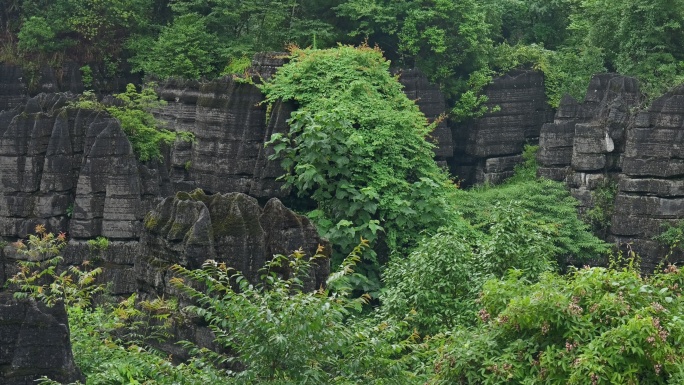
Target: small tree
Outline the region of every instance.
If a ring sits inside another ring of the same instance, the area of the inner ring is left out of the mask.
[[[14,244],[17,249],[17,253],[26,258],[18,261],[20,271],[6,282],[10,285],[15,285],[18,289],[14,294],[15,298],[26,298],[30,297],[52,306],[61,301],[66,306],[86,307],[90,305],[93,296],[104,291],[104,285],[94,285],[95,279],[103,271],[99,267],[88,271],[89,261],[83,261],[82,269],[77,266],[71,266],[59,272],[59,264],[63,261],[63,257],[59,255],[66,243],[66,233],[60,233],[56,236],[52,233],[47,231],[44,225],[37,225],[35,229],[36,235],[30,235],[26,242],[20,240]]]

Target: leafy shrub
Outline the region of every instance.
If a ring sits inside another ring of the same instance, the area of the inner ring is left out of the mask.
[[[499,206],[515,202],[514,206],[521,210],[521,214],[530,222],[542,224],[549,229],[551,236],[549,240],[551,248],[549,257],[554,258],[563,264],[570,258],[585,260],[599,257],[608,250],[607,245],[591,233],[589,227],[577,217],[577,202],[575,198],[571,197],[563,184],[545,179],[506,183],[497,187],[485,186],[467,191],[457,191],[458,208],[473,226],[480,228],[492,222],[492,217],[496,215]]]
[[[674,253],[682,250],[682,241],[684,241],[684,221],[679,220],[673,224],[664,224],[662,227],[662,232],[659,234],[653,237],[654,240],[667,247],[669,250],[667,257],[671,256]]]
[[[299,251],[289,256],[277,255],[262,269],[262,282],[256,286],[249,283],[245,277],[225,265],[210,261],[205,262],[201,270],[191,271],[176,265],[171,269],[183,277],[202,284],[204,289],[199,290],[187,284],[180,278],[175,278],[171,283],[198,302],[198,306],[189,306],[188,310],[204,318],[209,324],[219,344],[235,352],[240,362],[245,365],[245,370],[237,374],[238,378],[246,382],[299,383],[306,381],[323,382],[322,361],[340,349],[348,335],[342,321],[351,307],[360,310],[361,302],[346,300],[344,286],[337,286],[342,292],[334,294],[325,289],[311,293],[301,291],[302,279],[308,275],[309,268],[320,255],[314,256],[311,261],[306,260],[303,252]],[[357,248],[343,264],[341,269],[330,277],[329,284],[335,285],[349,273],[361,250]],[[288,269],[288,277],[280,277],[277,272],[283,269]],[[233,361],[234,357],[225,357],[223,361]],[[235,290],[234,285],[239,286],[239,291]]]
[[[136,330],[137,325],[132,326],[130,306],[125,301],[122,305],[111,310],[104,306],[99,306],[93,309],[69,308],[69,321],[72,345],[75,361],[86,377],[88,385],[133,384],[162,385],[174,385],[178,384],[197,385],[228,383],[227,375],[200,360],[192,360],[186,363],[174,364],[169,356],[144,345],[135,344],[141,340],[122,340],[121,337],[131,337],[129,331]],[[41,384],[46,385],[57,385],[46,378]],[[128,308],[128,310],[117,310],[123,308]]]
[[[83,263],[83,270],[76,266],[71,266],[59,272],[59,264],[64,260],[59,254],[61,249],[66,245],[66,238],[64,232],[56,236],[52,233],[47,232],[43,225],[38,225],[35,230],[37,235],[30,235],[26,243],[22,241],[15,243],[18,254],[26,258],[18,260],[19,272],[7,280],[7,284],[12,285],[17,289],[13,295],[17,298],[33,298],[50,306],[60,302],[69,307],[85,307],[90,306],[93,296],[104,291],[104,287],[100,285],[94,285],[95,279],[102,272],[101,268],[88,269],[89,265],[87,261]]]
[[[578,260],[597,258],[607,251],[607,245],[590,233],[588,226],[578,218],[576,208],[577,202],[560,183],[536,178],[536,146],[527,146],[524,155],[525,162],[517,167],[515,175],[501,186],[484,186],[467,191],[456,191],[453,203],[463,213],[463,218],[454,218],[434,235],[421,240],[406,258],[395,257],[389,264],[383,276],[386,287],[380,298],[383,304],[382,312],[397,317],[415,309],[414,324],[421,332],[431,334],[474,323],[478,308],[477,299],[484,283],[491,278],[500,278],[510,269],[520,269],[527,280],[534,281],[544,272],[552,271],[572,257]]]
[[[161,146],[173,143],[177,139],[188,141],[194,141],[192,133],[182,131],[174,132],[162,128],[161,124],[149,110],[161,107],[166,103],[159,99],[151,83],[138,92],[133,84],[128,84],[124,93],[115,94],[118,104],[110,106],[105,106],[98,101],[94,93],[86,91],[77,102],[73,103],[73,107],[88,109],[105,110],[119,121],[124,132],[129,139],[137,156],[140,161],[162,160]]]
[[[291,61],[279,69],[276,75],[261,88],[270,103],[280,99],[295,101],[300,107],[291,115],[289,134],[274,134],[269,142],[287,173],[283,177],[286,185],[294,187],[300,196],[310,196],[319,206],[311,215],[322,231],[335,245],[346,251],[361,237],[374,241],[381,237],[392,251],[410,244],[424,230],[437,229],[451,213],[447,198],[455,186],[434,162],[433,146],[425,139],[432,128],[414,103],[405,96],[399,83],[388,73],[389,65],[379,50],[366,47],[341,46],[332,50],[293,50]]]
[[[198,305],[189,307],[191,312],[201,316],[209,323],[216,336],[216,342],[234,352],[235,357],[222,357],[214,353],[207,355],[222,362],[241,362],[245,370],[232,374],[232,378],[241,384],[297,384],[312,383],[346,385],[357,384],[421,384],[425,377],[417,372],[416,361],[411,358],[411,352],[418,350],[420,339],[413,331],[406,320],[374,317],[357,318],[363,304],[368,301],[368,297],[351,298],[350,277],[367,243],[363,240],[327,280],[327,287],[313,292],[303,292],[301,283],[318,256],[308,260],[300,250],[287,257],[278,255],[263,268],[260,283],[253,285],[242,275],[223,265],[208,260],[201,270],[189,271],[179,266],[171,268],[183,278],[176,278],[171,283],[197,301]],[[193,288],[198,282],[203,289]],[[199,353],[209,353],[204,349],[199,349]],[[288,275],[281,275],[284,269]]]
[[[504,280],[492,280],[485,284],[481,300],[480,327],[474,330],[459,330],[450,335],[442,358],[435,364],[436,374],[431,384],[495,383],[596,384],[673,384],[682,382],[684,371],[683,349],[684,323],[681,318],[683,301],[681,296],[684,275],[677,267],[669,266],[661,273],[644,279],[635,269],[583,268],[565,276],[550,273],[544,274],[539,282],[532,284],[522,277],[522,271],[513,271]]]
[[[457,221],[442,229],[435,235],[420,242],[413,252],[405,259],[397,258],[390,263],[383,277],[387,286],[380,298],[383,304],[383,311],[395,316],[408,313],[412,309],[416,311],[414,319],[419,330],[424,333],[432,334],[458,326],[473,324],[477,310],[477,299],[485,281],[493,277],[501,277],[510,268],[522,269],[528,279],[535,280],[542,272],[553,270],[555,266],[555,248],[552,242],[554,234],[553,225],[534,220],[517,202],[512,202],[507,206],[495,205],[488,223],[480,223],[475,227],[463,220]]]
[[[129,47],[137,51],[137,55],[130,59],[134,66],[134,70],[156,75],[162,78],[177,76],[192,79],[198,79],[203,76],[217,73],[217,69],[221,62],[227,59],[220,54],[221,44],[217,44],[218,37],[207,30],[207,27],[203,18],[196,14],[189,14],[176,17],[172,24],[163,28],[157,40],[144,39],[130,42]]]
[[[587,211],[584,216],[585,220],[591,225],[593,230],[596,234],[600,234],[605,237],[606,234],[611,223],[611,219],[615,208],[615,199],[618,189],[617,183],[609,180],[604,180],[592,193],[592,199],[593,207],[588,210]]]

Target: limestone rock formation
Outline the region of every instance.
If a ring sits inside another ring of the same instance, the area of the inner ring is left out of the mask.
[[[580,213],[594,206],[591,192],[601,188],[606,188],[615,181],[622,168],[622,157],[625,147],[627,132],[634,119],[634,112],[640,105],[642,100],[637,79],[614,74],[599,74],[592,78],[584,101],[580,103],[566,95],[561,101],[554,122],[545,124],[540,135],[538,159],[540,164],[539,175],[551,179],[566,182],[572,193],[580,202]]]
[[[543,75],[538,71],[520,70],[495,79],[492,84],[485,88],[484,93],[488,98],[486,105],[491,111],[480,118],[452,125],[454,141],[454,158],[449,161],[451,171],[462,180],[464,185],[486,183],[498,183],[511,176],[516,164],[520,163],[524,145],[536,143],[542,125],[552,119],[553,113],[546,100]]]
[[[0,120],[0,157],[0,236],[10,240],[27,237],[37,224],[43,224],[52,232],[67,232],[71,241],[65,255],[70,256],[70,262],[79,263],[88,258],[77,250],[87,249],[85,240],[100,236],[121,242],[137,241],[141,222],[146,210],[159,195],[159,191],[146,195],[144,185],[160,184],[159,178],[143,181],[143,177],[149,175],[151,165],[140,165],[129,142],[116,120],[102,112],[72,108],[67,103],[74,98],[71,94],[40,94],[26,103],[2,114],[13,118]],[[110,268],[105,274],[113,284],[115,293],[133,292],[136,288],[125,282],[125,273]],[[118,259],[126,259],[129,247],[121,247]]]
[[[241,193],[232,193],[207,195],[200,189],[189,194],[181,192],[164,200],[146,216],[141,241],[141,259],[135,265],[136,274],[142,292],[154,295],[173,293],[168,282],[170,275],[166,267],[176,264],[193,269],[198,268],[209,258],[242,272],[252,282],[258,281],[258,271],[275,254],[287,255],[300,248],[309,256],[313,256],[320,244],[326,252],[330,253],[330,246],[327,241],[319,237],[316,229],[308,219],[289,210],[276,198],[271,198],[262,210],[256,199]],[[318,267],[311,273],[311,278],[305,285],[305,289],[312,290],[323,284],[329,273],[329,264],[327,260],[318,263]]]
[[[664,247],[653,240],[654,236],[659,234],[664,230],[663,226],[667,224],[673,225],[684,218],[684,86],[679,86],[653,102],[650,107],[637,115],[633,127],[628,131],[622,168],[612,221],[611,232],[618,241],[632,242],[635,250],[641,254],[647,268],[655,266],[667,252]],[[681,253],[673,256],[670,261],[683,260]]]
[[[9,292],[0,292],[0,382],[4,385],[26,385],[35,384],[36,380],[43,376],[62,383],[69,383],[78,381],[85,382],[84,378],[74,361],[70,342],[67,315],[62,304],[58,304],[51,308],[31,300],[14,300]]]
[[[404,86],[404,92],[409,99],[415,101],[421,111],[431,123],[440,118],[440,122],[434,129],[429,139],[435,146],[435,156],[437,161],[445,164],[447,160],[453,157],[454,151],[454,147],[451,130],[448,127],[446,119],[442,119],[447,110],[445,98],[437,85],[430,83],[426,75],[417,69],[401,70],[397,71],[400,83]]]
[[[279,163],[267,160],[274,150],[263,146],[273,133],[288,131],[287,121],[292,110],[289,104],[281,103],[274,106],[267,116],[267,106],[261,103],[264,97],[256,86],[226,77],[203,83],[173,79],[161,84],[158,89],[159,96],[167,102],[166,106],[156,111],[157,118],[167,123],[168,129],[192,132],[196,139],[194,143],[177,143],[172,150],[170,175],[175,189],[187,191],[198,188],[213,192],[240,192],[260,198],[281,197],[289,195],[289,191],[281,189],[282,183],[276,180],[282,173]]]

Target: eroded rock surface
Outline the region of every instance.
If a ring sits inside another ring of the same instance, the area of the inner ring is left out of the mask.
[[[445,98],[438,86],[429,82],[427,76],[417,69],[401,70],[397,71],[400,83],[404,86],[404,92],[409,99],[414,101],[421,111],[431,123],[440,118],[440,123],[436,126],[428,139],[435,145],[435,156],[437,161],[446,165],[446,161],[452,158],[454,153],[454,145],[451,131],[447,124],[447,120],[442,117],[447,111]]]
[[[538,71],[520,70],[495,79],[492,84],[485,88],[484,93],[488,98],[486,105],[491,111],[480,118],[452,125],[455,150],[453,159],[449,162],[452,172],[463,181],[464,185],[487,183],[499,183],[513,174],[515,165],[522,161],[521,155],[525,144],[536,144],[542,125],[552,120],[553,113],[546,100],[543,75]]]
[[[67,315],[63,306],[59,304],[49,308],[32,300],[14,300],[9,292],[0,292],[0,382],[4,385],[33,385],[38,378],[45,376],[60,383],[85,382],[84,378],[74,361],[70,341]]]
[[[599,74],[592,78],[584,101],[581,104],[568,95],[562,99],[553,123],[547,123],[542,128],[539,141],[540,149],[537,158],[540,164],[539,175],[551,179],[565,182],[573,194],[580,202],[580,212],[584,212],[594,206],[592,192],[601,189],[611,188],[622,169],[622,158],[629,128],[633,123],[635,115],[643,99],[636,79],[614,74]]]
[[[171,276],[166,267],[176,264],[193,269],[199,268],[209,258],[240,271],[252,282],[258,282],[258,270],[276,254],[287,255],[300,248],[311,258],[321,244],[327,254],[331,251],[329,243],[320,237],[312,223],[306,218],[287,209],[277,198],[272,198],[262,209],[256,199],[241,193],[231,193],[207,195],[199,189],[189,194],[181,192],[165,199],[146,216],[142,238],[141,259],[136,265],[136,272],[141,290],[154,296],[174,293],[168,282]],[[305,285],[305,290],[313,290],[323,284],[329,273],[329,264],[326,260],[319,262]]]
[[[276,180],[283,172],[278,162],[269,161],[268,157],[273,153],[272,148],[263,146],[275,132],[287,132],[288,126],[286,122],[292,110],[290,104],[282,103],[275,104],[268,115],[266,105],[262,104],[263,96],[257,87],[252,84],[235,81],[229,77],[203,83],[183,80],[169,80],[158,87],[159,97],[168,102],[166,106],[156,111],[156,117],[165,122],[170,129],[192,132],[195,136],[194,143],[181,142],[176,144],[171,153],[171,167],[170,174],[175,190],[189,191],[197,187],[212,192],[240,192],[260,198],[281,197],[289,195],[289,190],[282,189],[282,183]]]
[[[618,241],[633,243],[635,251],[639,252],[644,258],[646,266],[652,269],[667,252],[663,245],[654,241],[653,237],[665,231],[663,225],[673,225],[684,218],[684,86],[679,86],[653,102],[650,107],[637,115],[633,127],[629,129],[624,152],[622,168],[611,226],[611,232]],[[671,256],[671,261],[682,260],[681,252]]]

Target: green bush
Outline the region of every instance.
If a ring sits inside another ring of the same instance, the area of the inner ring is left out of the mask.
[[[27,242],[19,241],[14,244],[18,254],[23,258],[18,260],[19,272],[7,280],[7,284],[14,290],[14,298],[32,298],[42,302],[49,306],[53,306],[58,303],[62,303],[67,307],[89,307],[94,296],[105,291],[103,286],[94,284],[96,279],[102,272],[101,268],[89,269],[88,261],[84,261],[82,269],[77,266],[71,266],[67,268],[59,266],[64,259],[58,254],[66,244],[66,237],[63,232],[58,235],[48,232],[44,225],[37,225],[35,231],[36,235],[29,235]]]
[[[269,103],[279,100],[293,101],[299,105],[289,121],[290,131],[286,134],[275,134],[269,142],[287,173],[283,177],[286,185],[294,187],[299,195],[311,197],[319,206],[311,215],[323,233],[339,248],[347,251],[362,237],[373,242],[381,238],[394,252],[418,239],[421,231],[437,229],[451,213],[448,197],[456,187],[434,161],[433,145],[425,140],[432,128],[416,105],[405,96],[399,83],[389,72],[389,64],[378,50],[365,47],[341,46],[333,50],[295,50],[289,63],[280,68],[273,78],[261,87]]]
[[[539,282],[532,284],[523,277],[521,271],[513,271],[505,279],[488,281],[485,285],[481,299],[480,326],[473,330],[459,330],[448,336],[443,356],[435,363],[436,373],[433,384],[507,383],[582,384],[679,384],[684,378],[684,331],[682,289],[684,274],[677,267],[669,266],[664,271],[646,279],[632,268],[612,269],[585,267],[566,276],[545,273]]]
[[[164,159],[161,150],[162,146],[171,144],[178,139],[188,141],[194,141],[193,133],[183,131],[173,132],[163,128],[161,124],[149,110],[164,106],[165,102],[159,99],[151,84],[144,87],[138,93],[134,84],[128,84],[125,92],[114,95],[119,102],[109,106],[105,106],[98,101],[94,93],[87,91],[71,106],[78,108],[104,110],[120,121],[122,129],[129,139],[135,153],[140,161],[160,160]]]
[[[607,245],[593,235],[587,225],[578,218],[576,208],[577,202],[560,183],[536,178],[535,147],[530,146],[525,149],[525,162],[517,167],[515,175],[501,186],[483,186],[466,191],[457,190],[452,202],[463,214],[463,218],[454,218],[434,235],[421,240],[406,258],[398,256],[389,263],[383,277],[386,287],[380,297],[384,314],[398,318],[412,310],[416,311],[413,321],[420,332],[432,334],[458,327],[470,325],[475,321],[478,308],[477,299],[485,281],[493,277],[500,278],[510,269],[520,269],[528,280],[535,281],[542,273],[564,267],[570,257],[577,261],[598,258],[607,251]]]

